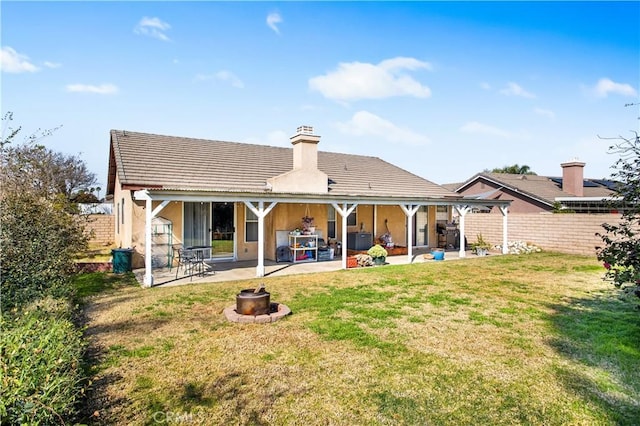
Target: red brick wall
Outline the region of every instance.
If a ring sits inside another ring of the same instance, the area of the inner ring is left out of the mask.
[[[603,232],[602,223],[619,224],[620,216],[616,214],[590,214],[510,213],[507,217],[508,241],[524,241],[535,245],[544,250],[555,251],[574,254],[595,255],[595,246],[602,246],[602,240],[594,234],[598,232]],[[484,239],[492,244],[502,244],[502,214],[466,214],[465,219],[465,232],[468,243],[472,243],[476,240],[477,234],[481,233]]]
[[[90,244],[98,246],[111,246],[114,244],[115,220],[115,215],[97,214],[90,214],[87,226],[87,231],[93,230],[94,234],[90,241]]]

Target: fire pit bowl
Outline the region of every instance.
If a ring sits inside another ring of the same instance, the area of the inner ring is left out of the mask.
[[[264,290],[263,289],[256,293],[254,289],[243,289],[236,297],[236,312],[241,315],[264,315],[270,313],[270,293]]]

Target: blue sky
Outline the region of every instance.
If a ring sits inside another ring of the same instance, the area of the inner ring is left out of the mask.
[[[376,156],[439,184],[462,181],[487,168],[524,163],[540,175],[561,175],[560,163],[577,158],[586,163],[585,177],[609,177],[615,157],[606,153],[610,142],[597,137],[629,136],[639,125],[639,110],[640,94],[640,2],[113,2],[1,2],[1,89],[2,113],[14,111],[14,125],[22,125],[25,133],[63,126],[42,143],[57,151],[80,155],[105,188],[110,129],[285,146],[299,125],[311,125],[321,137],[320,150]]]

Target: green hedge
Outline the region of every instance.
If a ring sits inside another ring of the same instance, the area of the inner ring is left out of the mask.
[[[81,334],[71,320],[71,308],[67,302],[50,298],[46,298],[32,305],[13,318],[6,316],[0,319],[2,331],[0,338],[0,383],[0,424],[18,424],[43,425],[67,423],[75,419],[79,401],[82,397],[84,376],[82,365],[84,346]]]

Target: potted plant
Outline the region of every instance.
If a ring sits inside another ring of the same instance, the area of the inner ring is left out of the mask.
[[[374,264],[378,265],[382,265],[385,263],[388,252],[381,245],[377,244],[373,246],[366,253],[373,258]]]
[[[491,248],[491,244],[484,240],[482,234],[477,234],[477,240],[476,242],[471,244],[472,251],[477,255],[480,256],[486,256]]]
[[[314,219],[314,218],[307,215],[306,215],[302,218],[302,222],[303,232],[312,234],[315,232]]]

